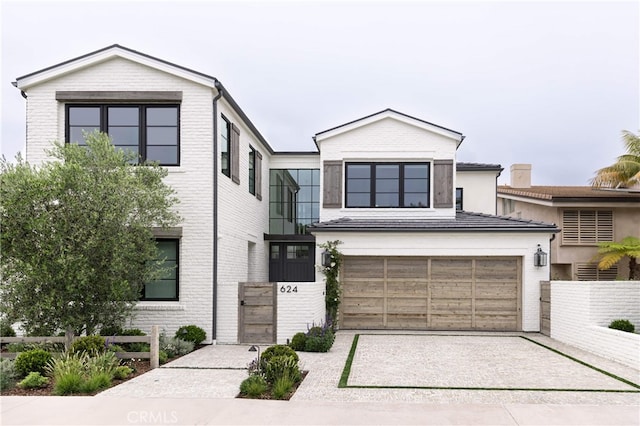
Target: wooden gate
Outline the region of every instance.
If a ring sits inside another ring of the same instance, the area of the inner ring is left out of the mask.
[[[551,305],[550,286],[550,282],[546,281],[540,281],[540,332],[545,335],[550,336],[550,326],[551,320],[550,309]]]
[[[277,283],[260,283],[252,282],[250,283],[239,283],[238,288],[239,317],[238,318],[238,339],[239,343],[276,343],[277,335],[277,291],[276,289]]]

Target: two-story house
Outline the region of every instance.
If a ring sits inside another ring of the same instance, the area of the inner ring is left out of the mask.
[[[551,278],[558,280],[579,280],[583,281],[629,279],[629,268],[623,262],[607,270],[598,270],[598,243],[617,241],[629,236],[640,238],[640,191],[636,189],[600,189],[587,186],[531,186],[531,164],[513,164],[510,169],[510,185],[498,186],[498,213],[505,216],[556,223],[562,230],[552,242],[550,256]]]
[[[141,160],[157,161],[169,171],[167,181],[177,192],[182,223],[174,229],[154,230],[165,258],[176,266],[172,274],[146,285],[131,325],[145,329],[156,323],[171,333],[181,325],[196,324],[207,330],[209,342],[281,342],[325,318],[323,277],[317,270],[321,255],[317,244],[341,239],[340,250],[346,256],[341,276],[343,295],[340,326],[346,328],[469,330],[539,330],[539,281],[549,277],[548,266],[534,263],[538,249],[549,252],[549,241],[557,230],[554,225],[496,216],[496,180],[503,168],[495,164],[456,163],[456,151],[465,137],[460,133],[389,109],[319,133],[315,137],[317,152],[278,152],[273,149],[218,79],[118,45],[114,45],[18,78],[14,84],[27,100],[27,160],[34,164],[49,160],[46,152],[53,140],[83,144],[83,131],[100,130],[108,133],[116,146],[137,152]]]

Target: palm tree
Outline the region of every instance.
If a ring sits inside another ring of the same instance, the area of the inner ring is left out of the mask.
[[[620,156],[614,164],[598,170],[595,177],[591,181],[592,187],[619,188],[630,188],[636,185],[640,185],[640,136],[625,130],[622,133],[622,138],[626,147],[627,153]]]
[[[610,268],[624,258],[625,256],[629,258],[629,280],[640,280],[640,266],[637,261],[640,256],[640,239],[638,238],[629,236],[624,238],[619,242],[603,242],[598,244],[599,247],[598,252],[600,256],[600,260],[598,266],[599,270],[605,270]]]

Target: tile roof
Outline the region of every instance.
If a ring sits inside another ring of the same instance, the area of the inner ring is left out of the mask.
[[[342,218],[314,224],[308,227],[310,232],[336,231],[352,232],[363,231],[386,232],[398,232],[402,231],[415,232],[555,232],[559,232],[558,228],[553,224],[536,221],[468,212],[457,212],[455,218],[447,219],[362,219]]]
[[[513,188],[510,186],[502,185],[497,188],[498,194],[512,195],[517,196],[542,200],[555,201],[569,201],[622,202],[640,202],[640,192],[632,192],[623,190],[603,189],[599,189],[588,186],[532,186],[528,188]]]

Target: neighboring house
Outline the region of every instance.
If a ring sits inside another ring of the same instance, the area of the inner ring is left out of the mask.
[[[456,151],[464,137],[459,133],[389,109],[315,135],[316,152],[275,152],[218,79],[120,46],[114,45],[18,78],[15,85],[27,100],[27,160],[35,164],[48,160],[46,151],[54,139],[83,144],[82,130],[108,131],[116,146],[136,151],[143,160],[155,160],[168,169],[167,183],[177,191],[182,222],[177,228],[154,231],[162,252],[177,266],[174,273],[146,286],[131,326],[146,329],[156,323],[171,333],[181,325],[196,324],[207,330],[208,340],[222,343],[283,341],[325,318],[323,277],[317,270],[321,255],[316,245],[329,240],[342,240],[339,250],[345,255],[341,328],[516,330],[535,331],[539,329],[539,281],[549,277],[548,266],[534,266],[533,255],[539,246],[546,251],[557,228],[551,224],[495,217],[496,179],[502,169],[499,165],[456,163]]]
[[[531,164],[513,164],[511,168],[511,185],[498,187],[498,214],[517,218],[537,220],[558,224],[561,231],[552,242],[550,256],[551,278],[557,280],[612,280],[629,278],[629,272],[626,262],[622,262],[608,270],[597,270],[597,243],[603,242],[618,241],[628,236],[640,237],[640,192],[635,191],[592,188],[588,186],[531,186]]]

